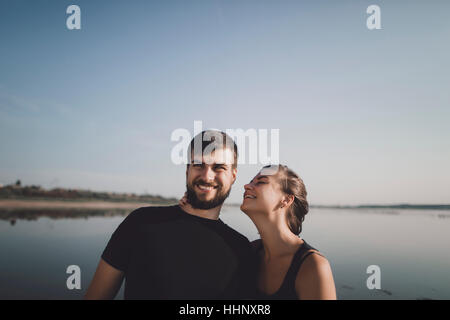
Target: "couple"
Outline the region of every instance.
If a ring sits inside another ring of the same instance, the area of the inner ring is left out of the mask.
[[[247,238],[225,224],[219,217],[222,204],[228,196],[237,174],[237,147],[232,139],[223,132],[207,130],[194,137],[189,146],[189,160],[186,172],[186,193],[179,205],[163,207],[142,207],[130,213],[113,233],[102,255],[93,279],[84,299],[114,299],[125,278],[124,299],[185,299],[189,300],[234,299],[336,299],[334,281],[329,263],[320,253],[299,237],[304,217],[308,211],[305,187],[302,180],[292,171],[284,166],[266,166],[246,185],[241,210],[249,216],[256,226],[262,238],[250,243]]]

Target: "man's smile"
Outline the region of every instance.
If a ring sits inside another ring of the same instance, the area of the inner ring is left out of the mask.
[[[195,185],[200,191],[200,192],[204,193],[208,193],[218,188],[218,186],[214,186],[202,184],[197,184]]]

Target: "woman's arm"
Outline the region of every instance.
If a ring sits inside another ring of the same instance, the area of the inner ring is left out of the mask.
[[[117,293],[121,286],[125,273],[113,267],[106,262],[101,258],[93,279],[83,299],[90,300],[103,300],[114,299]]]
[[[327,259],[317,254],[312,253],[304,261],[297,275],[295,286],[298,298],[302,300],[336,300],[336,291],[331,268]]]

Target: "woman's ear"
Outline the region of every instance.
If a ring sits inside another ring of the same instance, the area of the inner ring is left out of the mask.
[[[281,206],[282,208],[286,206],[287,207],[289,207],[293,202],[295,198],[295,196],[293,195],[286,195],[283,200],[282,202],[282,206]]]

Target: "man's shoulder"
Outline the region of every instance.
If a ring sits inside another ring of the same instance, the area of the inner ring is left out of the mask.
[[[232,238],[237,239],[235,240],[246,245],[249,245],[250,243],[247,237],[242,234],[236,230],[225,223],[223,223],[223,227],[227,234]]]
[[[151,206],[141,207],[134,210],[126,217],[126,221],[127,220],[134,222],[161,222],[171,220],[176,218],[179,209],[177,205],[170,206]]]
[[[145,213],[143,212],[147,213],[164,212],[177,211],[179,210],[179,206],[177,205],[163,206],[159,206],[151,205],[152,206],[147,206],[138,208],[133,211],[134,212]]]
[[[258,239],[254,240],[250,243],[252,247],[254,250],[258,250],[262,245],[262,241],[259,237]]]

